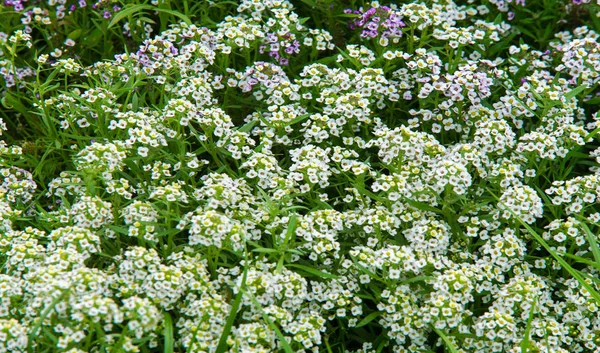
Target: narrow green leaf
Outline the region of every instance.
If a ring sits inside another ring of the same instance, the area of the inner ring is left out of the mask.
[[[74,285],[75,287],[79,282],[75,282],[69,287],[64,289],[61,294],[57,297],[46,307],[44,309],[40,315],[38,320],[35,322],[35,326],[31,330],[28,335],[27,351],[30,351],[33,346],[32,343],[36,338],[38,334],[38,332],[41,328],[43,323],[47,317],[57,304],[64,299]]]
[[[266,253],[279,253],[279,250],[267,248],[257,248],[250,251],[253,251],[251,252]]]
[[[588,226],[584,223],[580,223],[586,234],[587,239],[590,244],[590,247],[596,263],[600,266],[600,249],[596,240],[596,236],[592,233]]]
[[[299,269],[303,271],[319,277],[326,278],[335,279],[339,278],[339,276],[324,272],[321,271],[307,266],[295,264],[287,264],[286,267],[290,267]]]
[[[113,16],[112,20],[109,23],[107,28],[109,29],[111,28],[117,23],[123,19],[137,12],[141,12],[142,10],[146,9],[151,6],[143,4],[139,4],[130,6],[127,5],[117,13]]]
[[[255,125],[259,123],[255,120],[253,120],[245,124],[238,129],[238,131],[243,132],[250,132]]]
[[[132,110],[135,112],[137,112],[139,107],[139,98],[137,93],[133,93],[132,98]]]
[[[227,339],[230,333],[238,313],[245,290],[247,274],[247,268],[245,265],[243,274],[241,285],[235,298],[233,303],[228,317],[224,327],[216,349],[216,353],[224,353],[227,349]],[[245,259],[245,263],[248,264],[248,258],[246,253]]]
[[[600,270],[600,264],[585,258],[575,255],[567,253],[559,253],[564,256],[572,259],[578,262],[583,263],[596,268]]]
[[[315,7],[316,3],[315,1],[311,0],[299,0],[302,2],[313,8]]]
[[[600,104],[600,97],[596,97],[591,99],[590,99],[583,102],[585,104],[593,105]]]
[[[23,105],[19,99],[9,92],[8,91],[4,92],[4,96],[1,100],[2,105],[6,108],[8,109],[12,109],[16,110],[20,113],[24,114],[24,115],[28,113],[28,109]]]
[[[97,45],[101,40],[103,36],[103,35],[100,29],[96,28],[89,34],[84,36],[83,43],[85,46],[89,46],[91,47]]]
[[[451,353],[458,353],[458,350],[454,344],[449,339],[444,332],[443,332],[432,325],[433,330],[440,336],[447,346]]]
[[[420,275],[422,276],[416,276],[401,282],[401,284],[406,284],[416,282],[431,280],[435,278],[436,277],[430,276]]]
[[[378,312],[374,312],[368,315],[359,322],[356,326],[357,329],[366,325],[382,314],[382,312],[376,311]]]
[[[192,21],[185,15],[177,11],[166,9],[161,9],[154,7],[153,6],[153,11],[162,12],[160,13],[165,13],[178,17],[184,22],[189,25],[193,24],[192,23]]]
[[[70,39],[75,40],[79,38],[83,32],[82,28],[81,30],[80,28],[69,33],[67,37]]]
[[[588,86],[584,84],[577,87],[568,92],[564,95],[567,100],[569,100],[577,95],[586,89]]]
[[[532,235],[534,239],[544,247],[546,251],[550,253],[562,267],[578,281],[581,286],[585,288],[596,301],[600,305],[600,295],[584,278],[579,272],[573,268],[554,250],[548,244],[533,228],[523,221],[521,217],[516,214],[509,208],[503,204],[506,210],[510,212],[514,218],[525,227],[528,232]],[[498,197],[494,195],[494,197],[500,202]],[[493,194],[490,190],[490,194]]]
[[[498,13],[498,14],[494,20],[493,23],[496,25],[500,25],[498,24],[502,23],[503,19],[502,13]]]
[[[297,214],[292,214],[289,221],[288,226],[286,230],[285,244],[287,245],[292,238],[296,229],[297,223]]]
[[[413,200],[404,197],[404,201],[408,203],[410,205],[416,208],[424,211],[428,211],[440,214],[446,214],[441,210],[439,209],[422,202]]]
[[[185,15],[173,10],[165,9],[160,8],[146,4],[138,4],[129,7],[127,6],[123,9],[114,15],[108,26],[109,29],[125,18],[136,13],[141,12],[145,10],[166,13],[180,18],[184,22],[189,25],[192,24],[191,20]]]
[[[163,332],[164,338],[164,353],[173,353],[174,351],[173,327],[173,322],[171,317],[169,313],[164,313],[164,328]]]
[[[283,347],[283,350],[287,353],[294,353],[286,338],[277,326],[268,316],[264,311],[261,305],[252,294],[251,292],[246,293],[250,298],[253,303],[260,312],[262,317],[275,332],[279,339]]]
[[[537,304],[537,297],[536,297],[530,311],[525,331],[524,336],[520,344],[521,352],[521,353],[525,353],[529,351],[530,342],[530,333],[532,325],[532,323],[534,315],[534,311]]]
[[[289,125],[293,125],[307,119],[312,114],[303,114],[294,119],[289,123]]]

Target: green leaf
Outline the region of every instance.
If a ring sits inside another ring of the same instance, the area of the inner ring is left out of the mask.
[[[279,253],[280,251],[275,249],[265,248],[255,248],[257,249],[253,249],[252,252],[265,253]]]
[[[551,256],[555,258],[558,263],[578,281],[581,286],[585,288],[596,301],[596,303],[600,304],[600,295],[585,279],[580,272],[576,270],[567,263],[556,251],[552,249],[546,241],[529,225],[523,221],[521,217],[516,214],[509,208],[507,206],[500,202],[499,198],[496,196],[488,189],[488,190],[504,207],[507,211],[511,213],[513,217],[521,223],[537,242],[540,243]]]
[[[381,312],[377,311],[379,312],[374,312],[368,315],[359,322],[356,326],[357,329],[366,325],[382,314],[382,312]]]
[[[254,120],[251,121],[245,124],[238,129],[238,131],[243,132],[250,132],[255,125],[258,124],[258,121]]]
[[[532,38],[536,38],[537,36],[528,30],[521,27],[517,27],[522,33],[527,35],[528,36]]]
[[[387,202],[388,200],[368,190],[363,187],[358,185],[354,185],[354,186],[359,192],[360,193],[365,195],[376,201],[383,203]]]
[[[164,353],[173,353],[174,351],[173,327],[173,322],[171,317],[169,313],[164,313],[164,328],[163,332],[164,340]]]
[[[132,96],[132,110],[135,112],[137,112],[139,107],[139,98],[137,93],[134,93]]]
[[[1,102],[4,107],[8,109],[13,109],[23,114],[27,114],[28,110],[21,102],[18,98],[6,90],[4,93],[4,98],[1,99]]]
[[[146,4],[138,4],[131,6],[127,6],[123,9],[114,15],[107,28],[110,28],[125,18],[136,13],[141,12],[145,10],[151,11],[155,11],[161,13],[166,13],[180,18],[184,22],[191,26],[192,22],[188,17],[181,13],[173,10],[165,9],[160,8]]]
[[[564,256],[572,259],[578,262],[583,263],[596,268],[600,270],[600,264],[597,263],[591,260],[575,255],[567,253],[559,253]]]
[[[286,338],[272,320],[268,316],[264,311],[260,303],[256,299],[251,292],[247,292],[248,295],[253,303],[260,312],[262,317],[275,332],[279,339],[283,348],[286,353],[294,353]]]
[[[142,16],[141,18],[140,16],[140,20],[144,23],[157,24],[155,23],[157,22],[152,19],[146,16]]]
[[[78,29],[76,30],[75,30],[70,33],[69,33],[67,37],[70,39],[75,40],[79,38],[83,32],[83,30],[82,29]]]
[[[307,118],[311,116],[311,114],[303,114],[301,115],[300,115],[296,118],[292,120],[289,124],[289,125],[293,125],[307,119]]]
[[[445,333],[438,329],[433,325],[431,326],[433,329],[439,336],[440,336],[447,346],[451,353],[458,353],[458,350],[454,344],[449,339],[446,335]]]
[[[498,24],[502,23],[503,18],[502,13],[499,13],[496,17],[493,22],[496,25],[500,25]]]
[[[299,269],[303,271],[322,278],[336,279],[340,277],[339,276],[324,272],[321,271],[307,266],[295,264],[287,264],[286,267],[290,267]]]
[[[315,7],[316,3],[315,1],[311,0],[299,0],[302,2],[313,8]]]
[[[216,353],[224,353],[227,349],[227,339],[230,333],[239,310],[245,289],[247,274],[247,267],[244,267],[244,270],[241,285],[235,298],[230,311],[224,327],[216,349]],[[246,265],[248,260],[246,256]]]
[[[583,91],[588,88],[588,86],[584,84],[577,87],[566,93],[565,93],[564,97],[565,95],[566,100],[570,100],[572,98],[576,96]]]
[[[420,275],[422,276],[418,276],[410,278],[401,282],[401,284],[406,284],[415,282],[426,281],[434,279],[436,277],[430,276]]]
[[[103,36],[103,35],[100,29],[96,28],[89,34],[85,36],[84,35],[83,43],[85,46],[89,46],[92,47],[97,45],[101,40]]]
[[[600,249],[596,240],[596,235],[593,234],[589,228],[585,223],[580,223],[586,234],[587,239],[590,245],[590,247],[596,263],[600,266]]]
[[[404,198],[405,203],[406,202],[410,205],[416,208],[424,211],[428,211],[444,215],[446,214],[443,211],[439,209],[422,202],[413,200],[406,198]]]
[[[109,23],[107,28],[109,29],[113,27],[114,25],[123,19],[137,12],[140,12],[145,9],[148,9],[148,7],[152,8],[152,6],[144,4],[138,4],[136,5],[131,5],[133,6],[126,5],[122,10],[115,14],[111,21]]]
[[[73,283],[70,287],[63,289],[62,293],[54,299],[49,305],[45,307],[41,314],[39,316],[39,320],[35,321],[35,325],[28,334],[27,350],[30,351],[33,345],[33,341],[38,337],[38,332],[42,327],[43,323],[52,310],[54,310],[57,304],[62,301],[71,290],[75,286],[80,282],[78,281]]]
[[[537,297],[536,297],[530,311],[524,335],[524,337],[520,343],[521,353],[525,353],[529,351],[529,347],[530,335],[531,328],[534,315],[534,310],[537,304]]]
[[[600,97],[597,97],[593,98],[583,102],[584,104],[588,104],[593,105],[600,104]]]
[[[289,244],[289,242],[294,234],[296,229],[297,223],[297,214],[292,214],[289,221],[288,226],[286,230],[285,243],[285,245]]]

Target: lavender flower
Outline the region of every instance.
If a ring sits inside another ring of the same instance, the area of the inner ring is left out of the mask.
[[[401,28],[405,27],[406,25],[402,19],[402,16],[387,6],[382,6],[378,7],[372,7],[367,10],[368,11],[347,9],[343,13],[350,14],[352,13],[360,16],[359,18],[349,23],[349,28],[353,30],[356,29],[362,29],[360,37],[368,39],[380,37],[385,39],[392,38],[398,38],[402,36]]]

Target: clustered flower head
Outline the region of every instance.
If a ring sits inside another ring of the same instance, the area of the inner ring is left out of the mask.
[[[393,8],[386,6],[377,6],[364,10],[362,8],[359,10],[346,9],[344,12],[348,14],[355,14],[360,17],[349,24],[350,29],[361,29],[360,38],[379,38],[379,42],[385,47],[390,39],[395,43],[399,43],[399,38],[403,36],[402,28],[406,26],[402,19],[402,15]]]

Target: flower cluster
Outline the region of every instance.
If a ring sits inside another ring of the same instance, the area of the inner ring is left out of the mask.
[[[355,14],[360,17],[349,24],[350,29],[361,29],[361,38],[379,38],[379,42],[383,47],[388,45],[390,38],[393,43],[398,43],[403,33],[401,29],[406,26],[402,19],[402,15],[398,12],[387,6],[372,7],[365,11],[361,9],[359,10],[346,9],[344,13],[351,14]]]

